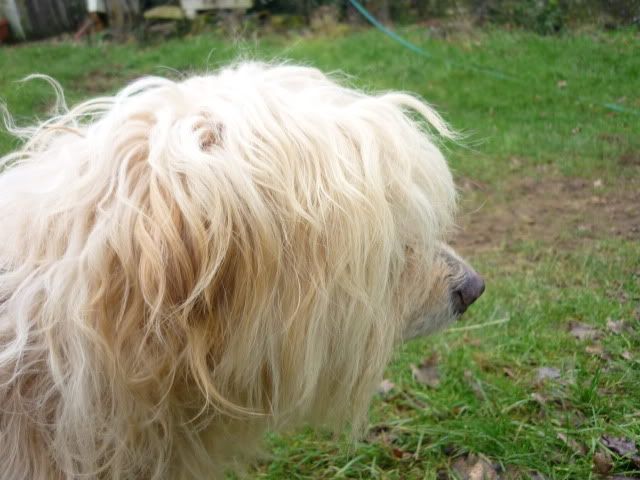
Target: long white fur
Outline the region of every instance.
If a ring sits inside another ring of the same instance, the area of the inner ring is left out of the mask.
[[[119,479],[210,478],[231,462],[253,455],[264,429],[283,430],[305,422],[331,426],[362,425],[371,396],[402,330],[408,307],[404,301],[408,247],[422,259],[425,271],[418,278],[428,283],[427,269],[438,243],[450,224],[455,198],[451,174],[432,137],[452,134],[437,114],[419,99],[402,93],[371,95],[342,86],[313,68],[245,62],[211,74],[176,82],[160,78],[141,78],[113,97],[94,98],[28,129],[13,129],[26,143],[0,161],[0,205],[0,479],[110,478]]]

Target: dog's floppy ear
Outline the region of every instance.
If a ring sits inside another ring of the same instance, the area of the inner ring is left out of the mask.
[[[104,312],[104,333],[128,377],[141,379],[141,388],[148,389],[151,384],[159,396],[176,387],[169,382],[184,381],[185,397],[202,398],[212,406],[238,412],[243,410],[228,399],[215,375],[216,364],[224,354],[231,329],[238,329],[229,319],[242,318],[243,310],[252,312],[251,298],[260,298],[249,291],[241,294],[236,291],[255,281],[270,266],[278,263],[272,258],[277,249],[270,221],[259,198],[250,198],[252,186],[243,172],[233,166],[234,159],[224,146],[224,123],[204,111],[180,112],[177,106],[167,103],[165,108],[148,111],[138,108],[120,118],[107,118],[95,128],[104,128],[106,137],[101,154],[115,165],[112,174],[115,180],[110,196],[101,199],[96,215],[96,231],[104,234],[104,250],[90,260],[95,281],[94,307]]]

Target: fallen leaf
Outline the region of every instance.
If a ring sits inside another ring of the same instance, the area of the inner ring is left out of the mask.
[[[598,179],[593,182],[593,183],[594,188],[601,188],[603,186],[603,182],[602,179]]]
[[[385,445],[389,446],[399,438],[392,430],[390,426],[382,424],[371,427],[367,433],[366,438],[367,443],[381,443]]]
[[[557,83],[557,87],[563,89],[561,88],[565,88],[567,85],[567,81],[565,80],[559,80]]]
[[[472,355],[474,361],[477,365],[482,371],[495,371],[496,367],[495,362],[486,352],[473,352]]]
[[[594,344],[586,347],[585,350],[588,353],[592,355],[600,355],[604,353],[604,349],[602,345],[600,344]]]
[[[533,400],[535,401],[542,406],[546,405],[546,404],[548,401],[548,399],[542,395],[536,392],[531,395]]]
[[[607,361],[611,360],[611,355],[607,352],[605,351],[603,346],[600,344],[594,344],[586,347],[585,350],[588,354],[592,355],[597,356],[602,359]]]
[[[466,332],[463,337],[463,341],[464,343],[472,346],[477,347],[481,345],[481,342],[479,338],[477,338],[473,337]]]
[[[631,456],[637,454],[637,449],[634,440],[624,437],[615,437],[604,435],[600,438],[604,446],[605,446],[615,453],[621,456]]]
[[[389,393],[389,392],[395,388],[395,384],[389,380],[387,379],[383,379],[378,386],[376,390],[378,394],[385,395]]]
[[[440,376],[437,363],[438,363],[438,357],[436,352],[429,357],[425,358],[421,364],[417,367],[413,364],[410,365],[414,379],[420,383],[426,385],[431,388],[438,388],[440,384]]]
[[[559,432],[557,435],[558,438],[577,455],[584,456],[587,452],[587,448],[583,445],[579,443],[575,440],[568,437],[563,433]]]
[[[613,468],[613,463],[610,455],[606,452],[599,451],[594,454],[593,459],[593,472],[604,475],[610,472]]]
[[[626,324],[624,320],[622,320],[614,321],[609,318],[607,320],[607,327],[612,333],[617,334],[621,334],[626,328]]]
[[[569,323],[569,333],[574,337],[579,340],[594,340],[600,337],[601,333],[594,327],[590,325],[578,322],[573,321]]]
[[[514,373],[512,369],[505,367],[504,366],[503,371],[506,377],[513,379],[516,378],[516,374]]]
[[[630,351],[625,351],[621,353],[621,357],[626,360],[629,361],[631,361],[633,357]]]
[[[559,370],[555,368],[551,367],[541,367],[537,369],[537,375],[536,377],[538,382],[540,382],[549,379],[554,380],[560,378],[561,374]]]
[[[465,405],[461,405],[463,406],[453,406],[451,409],[451,413],[455,416],[457,417],[461,415],[469,410],[469,407]]]
[[[393,448],[392,451],[393,456],[398,459],[406,459],[413,456],[410,453],[403,450],[399,448]]]
[[[451,467],[461,480],[498,480],[498,474],[495,468],[485,459],[474,454],[469,454],[468,456],[458,458]]]

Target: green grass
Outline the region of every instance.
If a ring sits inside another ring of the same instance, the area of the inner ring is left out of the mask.
[[[26,86],[14,82],[33,72],[49,74],[61,82],[66,89],[71,103],[92,94],[114,91],[126,80],[145,74],[179,77],[179,72],[200,72],[212,69],[238,58],[290,59],[314,65],[328,71],[342,71],[353,76],[353,84],[371,89],[403,89],[418,93],[434,104],[456,128],[466,133],[469,149],[453,152],[453,166],[462,173],[484,180],[498,177],[513,156],[524,158],[528,166],[550,165],[569,175],[618,175],[618,165],[610,160],[630,150],[640,150],[640,116],[617,114],[601,107],[602,103],[616,102],[640,112],[640,56],[636,54],[639,42],[635,33],[569,35],[561,37],[540,37],[533,34],[484,31],[461,34],[446,42],[430,38],[426,30],[415,28],[404,33],[433,54],[436,60],[426,60],[399,46],[376,31],[366,31],[334,39],[270,38],[261,42],[239,41],[233,44],[205,35],[142,47],[126,45],[99,44],[94,46],[65,44],[37,44],[0,51],[0,95],[18,118],[44,112],[52,97],[49,87],[39,81]],[[501,81],[460,66],[470,63],[482,65],[516,76],[516,81]],[[11,141],[4,135],[0,140],[0,153],[11,148]],[[566,88],[557,87],[560,80],[566,81]]]
[[[530,470],[542,473],[545,478],[590,479],[593,453],[598,450],[600,437],[605,434],[640,439],[640,367],[637,356],[631,363],[620,356],[625,351],[637,352],[640,345],[640,321],[633,314],[633,301],[621,304],[617,294],[625,291],[636,303],[640,296],[639,246],[612,241],[599,243],[591,252],[556,253],[539,245],[523,245],[519,265],[505,276],[501,255],[484,256],[476,263],[488,278],[488,292],[459,327],[508,317],[509,321],[499,326],[462,332],[446,332],[428,339],[411,342],[399,350],[387,373],[397,387],[388,394],[375,399],[371,414],[372,425],[386,430],[386,435],[352,445],[307,432],[291,437],[273,439],[275,461],[265,464],[256,478],[343,478],[430,479],[450,465],[451,457],[467,452],[481,453],[512,472],[515,468],[523,479]],[[586,352],[584,348],[594,342],[574,340],[567,331],[570,319],[596,326],[604,332],[602,343],[613,359],[605,361]],[[442,386],[435,390],[416,383],[408,366],[434,351],[441,355]],[[633,334],[615,335],[606,332],[606,318],[635,319]],[[556,381],[536,382],[536,370],[542,366],[560,369],[561,377]],[[577,454],[557,437],[559,432],[583,445],[587,453]],[[614,463],[617,471],[630,473],[633,469],[622,458]],[[534,394],[542,395],[547,403],[540,404]],[[535,260],[525,251],[536,252]]]
[[[546,478],[592,478],[592,454],[602,450],[602,434],[640,439],[640,312],[635,310],[640,302],[640,242],[613,236],[586,240],[568,230],[562,249],[539,238],[521,239],[488,251],[465,251],[487,280],[487,292],[454,329],[401,347],[386,374],[396,388],[374,400],[371,411],[372,430],[366,439],[355,443],[320,432],[305,431],[269,438],[273,459],[258,466],[251,476],[262,479],[303,478],[434,479],[450,470],[455,459],[468,453],[482,454],[517,478],[526,478],[527,472],[539,472]],[[64,85],[70,104],[89,96],[115,91],[125,81],[145,73],[177,77],[179,72],[208,71],[237,58],[289,59],[352,75],[349,82],[368,89],[403,89],[419,93],[438,107],[451,124],[467,134],[465,146],[450,145],[448,154],[455,174],[482,182],[490,192],[527,176],[602,179],[612,193],[622,181],[640,180],[639,166],[622,162],[623,156],[640,152],[640,116],[615,113],[600,106],[611,101],[640,111],[640,39],[635,32],[569,34],[559,37],[541,37],[526,33],[495,30],[463,32],[445,40],[428,37],[428,31],[410,27],[403,32],[434,55],[435,61],[422,60],[374,31],[358,32],[338,38],[270,38],[257,42],[230,42],[204,35],[147,46],[100,44],[92,46],[42,43],[0,50],[0,95],[20,124],[45,115],[53,97],[49,87],[40,81],[22,85],[14,81],[34,72],[50,74]],[[417,384],[409,367],[434,351],[439,354],[442,383],[436,390]],[[567,332],[570,320],[597,326],[603,337],[594,341],[578,341]],[[502,81],[459,66],[471,62],[515,75],[518,81]],[[613,455],[613,473],[640,474],[630,461]],[[539,382],[535,378],[539,367],[558,368],[561,378]],[[614,334],[606,327],[607,319],[624,319],[631,328],[622,334]],[[0,154],[17,145],[6,135],[0,133]],[[587,452],[578,452],[558,437],[559,432],[582,445]],[[606,359],[587,353],[586,347],[603,346]],[[475,329],[464,328],[504,319],[503,323]],[[517,201],[517,197],[497,194],[498,201]]]

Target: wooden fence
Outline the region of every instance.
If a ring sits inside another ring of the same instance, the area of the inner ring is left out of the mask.
[[[5,16],[9,22],[14,36],[20,39],[35,38],[41,38],[72,30],[76,27],[85,15],[85,0],[0,0],[0,16]]]

